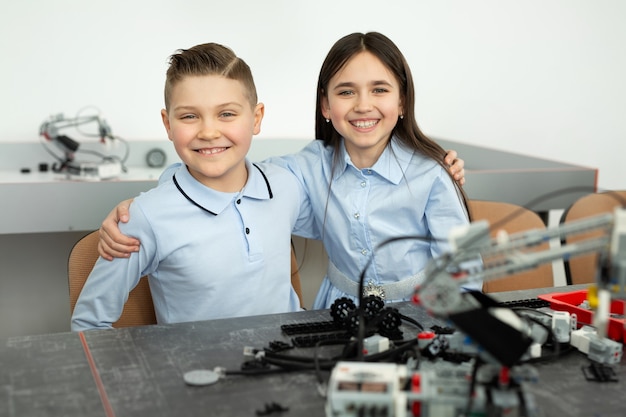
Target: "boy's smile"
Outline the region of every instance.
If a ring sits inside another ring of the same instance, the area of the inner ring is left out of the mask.
[[[260,127],[264,112],[263,104],[252,105],[241,82],[216,75],[185,77],[174,85],[171,92],[169,111],[162,110],[162,119],[170,140],[174,143],[175,149],[193,177],[205,185],[218,191],[229,192],[239,192],[247,181],[247,171],[245,165],[245,158],[250,148],[252,137],[260,132]]]
[[[225,148],[215,148],[205,149],[207,148],[200,149],[196,152],[199,152],[203,154],[207,154],[212,155],[210,154],[215,154],[223,152],[229,148],[223,147]]]

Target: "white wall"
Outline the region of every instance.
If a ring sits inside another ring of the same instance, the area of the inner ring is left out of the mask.
[[[268,107],[261,138],[312,138],[316,76],[326,52],[339,37],[355,31],[380,31],[392,38],[404,52],[412,67],[417,85],[417,118],[422,128],[428,135],[598,168],[601,188],[626,188],[622,165],[626,143],[626,80],[626,2],[621,0],[387,0],[322,0],[310,1],[276,0],[232,2],[204,0],[12,1],[0,0],[0,49],[3,58],[0,67],[0,141],[36,141],[39,124],[49,115],[61,112],[71,115],[88,105],[97,106],[118,135],[133,140],[164,138],[159,115],[167,56],[178,49],[213,40],[230,46],[253,67],[261,99]]]

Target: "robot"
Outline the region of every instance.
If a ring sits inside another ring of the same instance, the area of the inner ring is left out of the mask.
[[[528,364],[519,365],[524,358],[536,356],[550,334],[556,343],[569,343],[585,354],[595,363],[610,366],[622,360],[622,343],[607,338],[607,324],[611,299],[626,300],[626,209],[618,208],[614,213],[581,220],[545,230],[533,230],[491,240],[487,221],[476,222],[461,230],[456,231],[451,235],[452,252],[432,261],[427,268],[424,282],[415,290],[414,302],[420,304],[433,316],[453,323],[458,330],[455,335],[434,337],[422,348],[439,350],[442,346],[460,351],[471,351],[473,360],[460,363],[441,361],[421,361],[419,365],[363,362],[339,362],[332,371],[327,392],[326,415],[330,417],[370,415],[374,416],[455,417],[468,415],[533,417],[540,414],[533,397],[525,388],[537,380],[537,372]],[[486,294],[460,291],[462,286],[473,281],[487,281],[536,267],[540,264],[591,252],[599,253],[601,261],[597,282],[588,292],[594,296],[589,305],[595,309],[593,326],[583,326],[578,330],[577,315],[558,311],[546,320],[529,320],[496,302]],[[538,243],[591,230],[605,230],[611,235],[541,251],[533,251]],[[458,342],[464,336],[472,340],[470,344]]]
[[[52,143],[64,154],[63,158],[46,147],[49,153],[57,159],[57,163],[52,164],[52,171],[56,173],[65,173],[69,176],[74,176],[82,178],[105,179],[115,178],[125,171],[123,160],[116,156],[104,155],[99,152],[91,150],[84,152],[94,154],[102,159],[96,162],[75,162],[75,155],[79,150],[81,143],[60,132],[71,127],[76,128],[80,126],[95,123],[97,127],[97,133],[88,136],[98,137],[100,143],[104,145],[107,139],[121,139],[112,134],[111,129],[107,122],[98,115],[86,116],[79,116],[72,118],[67,118],[62,114],[58,114],[42,122],[39,129],[39,135],[45,139],[44,144]],[[126,146],[126,154],[128,154],[128,145],[123,141]]]

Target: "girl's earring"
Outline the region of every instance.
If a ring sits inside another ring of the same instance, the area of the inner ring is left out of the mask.
[[[404,117],[404,115],[402,114],[400,114],[400,119],[403,119]]]
[[[325,119],[326,123],[329,123],[330,121],[331,120],[327,118]]]

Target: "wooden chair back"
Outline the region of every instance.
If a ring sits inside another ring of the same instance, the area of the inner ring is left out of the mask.
[[[99,256],[97,249],[99,234],[97,230],[88,234],[82,238],[75,244],[70,253],[68,264],[69,293],[70,297],[70,312],[73,312],[76,302],[85,283]],[[119,320],[112,325],[116,328],[134,326],[148,325],[157,323],[150,290],[147,277],[143,276],[139,283],[130,293]]]
[[[617,206],[626,206],[626,190],[616,191],[594,193],[581,197],[565,210],[560,220],[561,224],[594,216],[606,213],[612,213]],[[596,281],[596,275],[598,258],[597,254],[575,256],[564,262],[564,266],[567,283],[571,285],[593,283]],[[592,231],[590,232],[564,238],[564,243],[573,243],[579,241],[602,236],[603,231]]]
[[[519,205],[503,202],[476,200],[469,200],[469,209],[473,221],[480,220],[488,220],[491,230],[490,234],[493,239],[499,230],[503,230],[510,234],[532,229],[545,229],[546,225],[538,214]],[[552,264],[548,263],[531,270],[518,273],[505,278],[489,281],[483,283],[483,291],[486,293],[549,287],[554,286],[554,281]],[[539,246],[538,250],[546,249],[550,246],[546,243]]]

